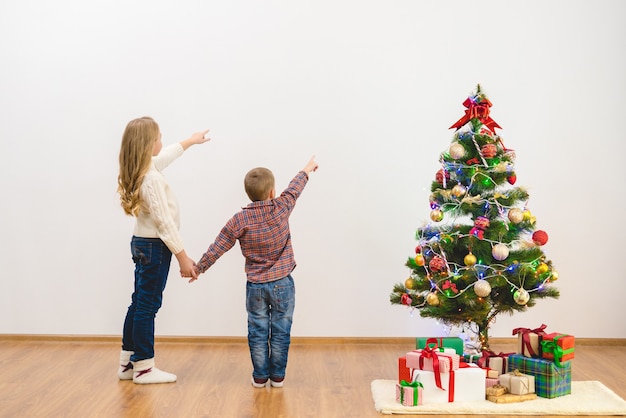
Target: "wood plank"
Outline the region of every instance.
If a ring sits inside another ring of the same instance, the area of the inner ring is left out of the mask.
[[[372,379],[397,379],[397,358],[414,348],[414,338],[402,343],[369,343],[359,341],[352,344],[343,339],[320,341],[294,341],[291,348],[284,388],[255,389],[250,385],[251,365],[247,342],[241,341],[220,343],[156,342],[156,366],[179,375],[177,383],[156,385],[136,385],[129,381],[118,381],[116,374],[120,345],[118,341],[81,341],[77,340],[39,341],[0,339],[0,417],[244,417],[322,417],[326,418],[361,417],[381,417],[374,409],[370,386]],[[626,399],[626,353],[621,346],[577,346],[573,367],[573,380],[599,380],[621,397]],[[493,345],[494,351],[514,351],[515,344]]]

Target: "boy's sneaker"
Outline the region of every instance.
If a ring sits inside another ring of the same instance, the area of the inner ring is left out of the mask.
[[[271,377],[270,379],[270,383],[272,387],[274,387],[278,388],[283,387],[284,381],[284,377],[279,377],[281,378],[275,377]]]
[[[261,388],[265,387],[268,379],[266,378],[264,379],[252,377],[251,382],[253,387],[257,388]]]

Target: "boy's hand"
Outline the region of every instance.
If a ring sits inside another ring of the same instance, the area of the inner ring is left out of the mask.
[[[194,269],[196,274],[196,276],[191,278],[188,282],[189,283],[191,283],[197,280],[199,275],[201,274],[198,269],[197,265],[194,265]]]
[[[303,170],[307,175],[311,172],[315,172],[318,168],[318,165],[316,161],[315,160],[315,156],[313,156],[306,165],[303,169]]]

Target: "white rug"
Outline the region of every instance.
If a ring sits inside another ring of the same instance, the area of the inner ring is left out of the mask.
[[[572,381],[572,393],[568,395],[551,399],[543,398],[518,403],[498,404],[486,400],[473,402],[454,402],[450,403],[421,405],[413,407],[406,407],[395,401],[395,380],[375,380],[370,383],[376,411],[385,414],[489,414],[520,415],[626,415],[626,401],[621,398],[599,381]]]

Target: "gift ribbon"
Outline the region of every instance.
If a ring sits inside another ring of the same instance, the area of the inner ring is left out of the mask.
[[[495,128],[501,128],[489,115],[490,111],[489,109],[492,105],[488,99],[484,98],[477,98],[469,97],[462,103],[467,109],[464,116],[448,129],[456,128],[457,130],[460,128],[472,119],[476,118],[480,120],[487,128],[493,132],[495,132]]]
[[[545,335],[545,331],[546,325],[542,323],[541,327],[532,330],[528,328],[516,328],[512,331],[512,335],[521,334],[522,336],[522,355],[525,347],[530,355],[530,356],[535,357],[538,355],[532,348],[530,341],[530,333],[534,333],[538,335]]]
[[[524,374],[519,371],[519,369],[514,369],[514,370],[508,373],[508,375],[517,377],[521,377],[519,381],[521,385],[526,391],[526,393],[530,393],[530,380],[529,376]],[[512,382],[510,379],[508,383],[509,384],[508,388],[510,391],[512,386]],[[525,379],[521,378],[525,377]]]
[[[565,354],[569,354],[574,352],[574,348],[563,350],[563,348],[559,346],[557,342],[559,338],[567,336],[566,334],[562,334],[555,337],[552,341],[546,340],[541,341],[542,349],[544,353],[550,353],[553,355],[555,364],[559,367],[563,367],[560,361]]]
[[[432,338],[428,338],[426,341],[425,346],[430,348],[433,350],[437,350],[440,352],[444,352],[443,341],[443,339]],[[431,344],[433,344],[432,348]],[[441,345],[441,347],[438,346]]]
[[[413,406],[418,405],[418,388],[423,388],[423,384],[419,381],[409,382],[403,380],[399,383],[403,387],[412,387],[413,389]],[[400,390],[400,403],[404,404],[404,390]]]
[[[435,376],[435,382],[437,387],[444,390],[441,383],[440,369],[439,362],[439,358],[436,351],[436,346],[433,348],[427,345],[420,353],[419,362],[419,368],[423,370],[424,359],[428,358],[432,359],[434,378]],[[452,367],[449,368],[452,369]]]

